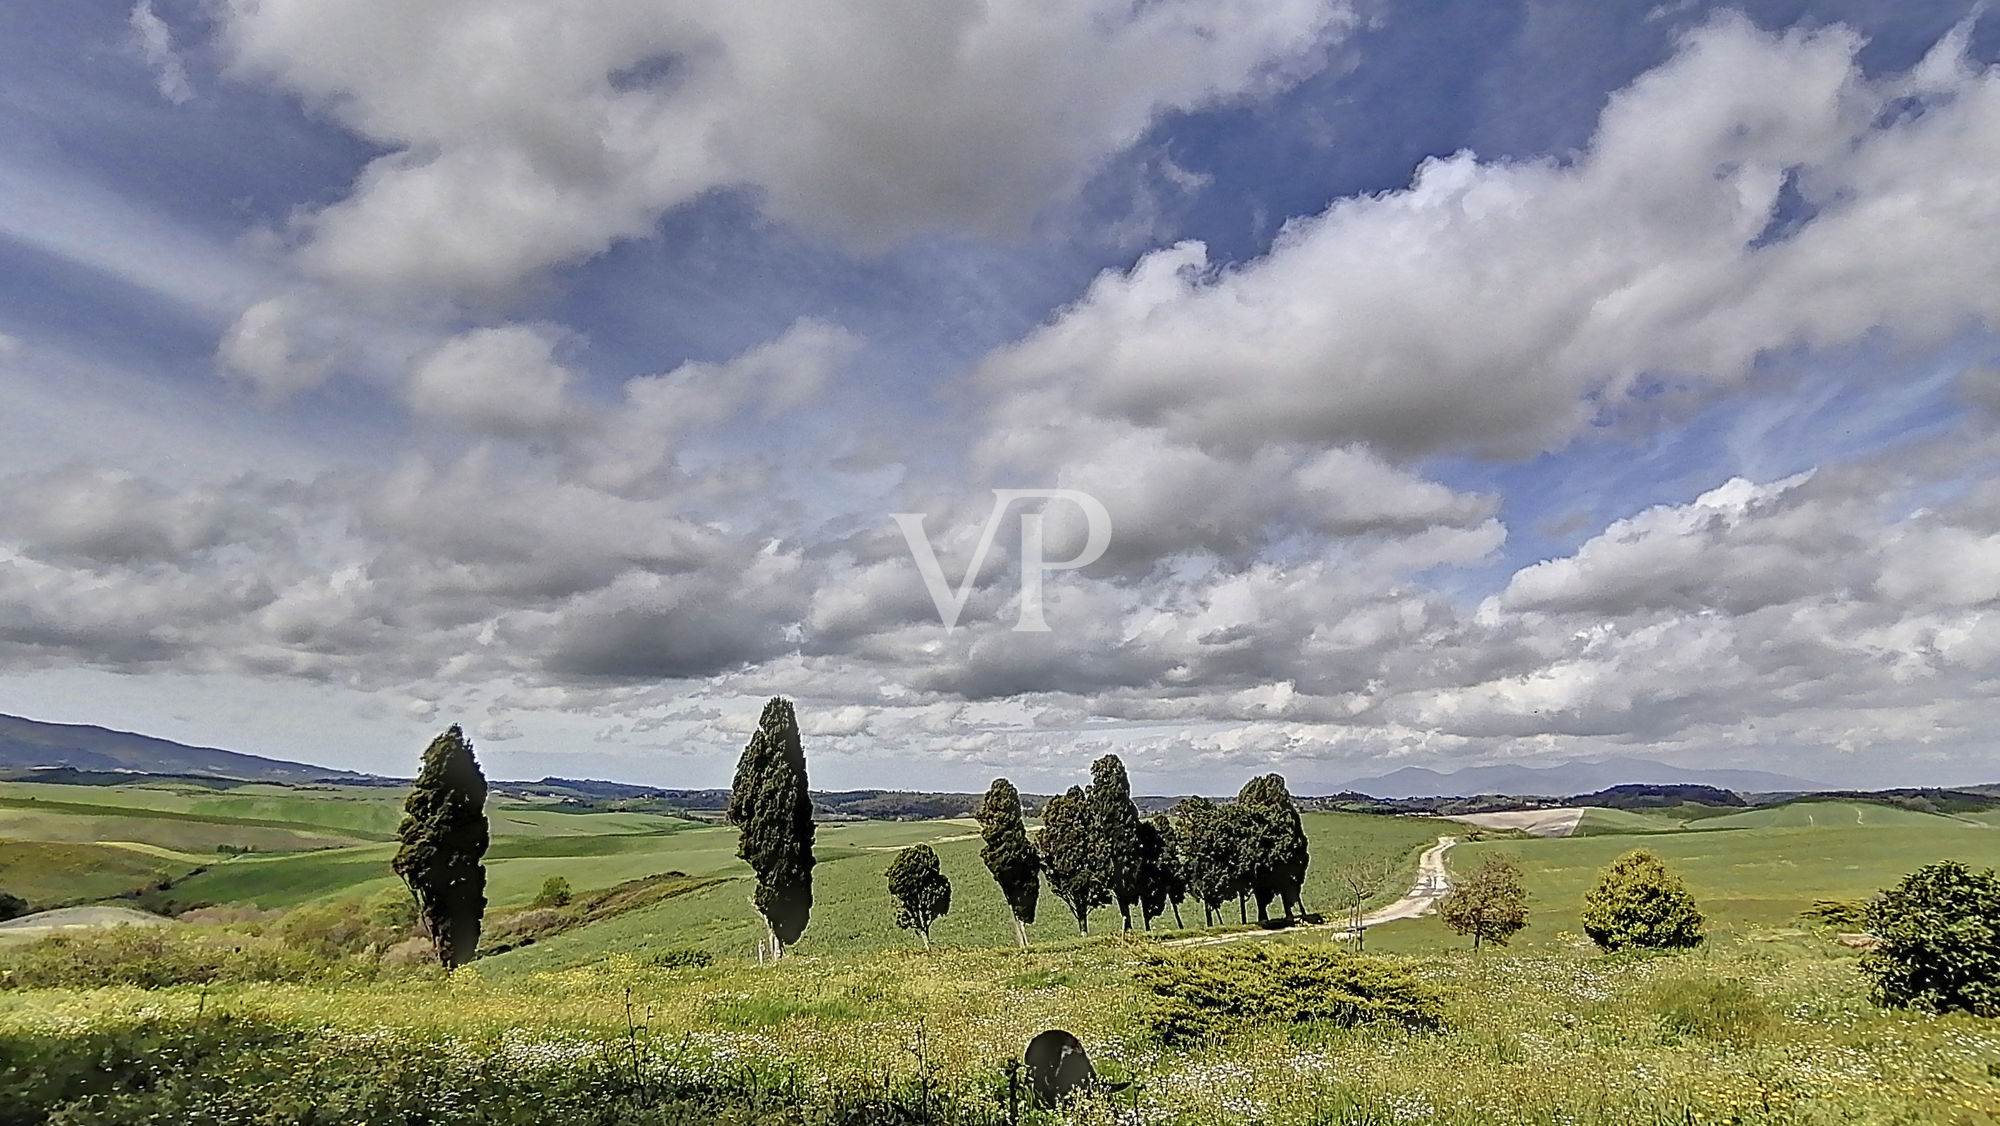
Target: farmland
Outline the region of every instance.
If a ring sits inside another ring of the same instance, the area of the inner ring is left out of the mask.
[[[525,908],[550,876],[583,894],[672,871],[691,877],[636,907],[480,959],[446,980],[433,970],[237,984],[0,990],[0,1053],[56,1061],[66,1051],[143,1070],[156,1034],[210,1053],[178,1069],[184,1096],[255,1118],[231,1076],[259,1067],[257,1105],[392,1099],[400,1083],[457,1100],[432,1122],[519,1121],[474,1110],[482,1091],[530,1092],[550,1106],[596,1107],[605,1098],[651,1101],[627,1121],[771,1121],[836,1121],[838,1108],[915,1097],[972,1121],[1000,1121],[1002,1062],[1046,1026],[1076,1031],[1108,1077],[1137,1083],[1114,1101],[1146,1122],[2000,1122],[2000,1029],[1993,1021],[1882,1010],[1870,1003],[1855,954],[1797,917],[1815,899],[1861,899],[1933,859],[2000,864],[2000,829],[1981,816],[1946,817],[1856,802],[1814,802],[1710,815],[1589,810],[1576,837],[1459,833],[1448,863],[1461,872],[1493,852],[1516,858],[1531,897],[1531,922],[1508,949],[1473,954],[1433,916],[1380,926],[1367,947],[1437,988],[1446,1017],[1437,1029],[1258,1025],[1206,1043],[1165,1047],[1148,1030],[1148,999],[1133,975],[1174,931],[1170,913],[1154,935],[1118,935],[1116,913],[1098,910],[1088,939],[1046,891],[1027,952],[1019,950],[969,820],[821,824],[812,923],[782,963],[759,967],[752,954],[760,933],[733,829],[649,812],[577,812],[502,800],[493,806],[488,892],[497,918]],[[143,784],[0,794],[26,816],[0,823],[0,882],[41,903],[93,901],[148,887],[175,902],[276,910],[361,904],[397,894],[382,826],[393,824],[400,793],[356,788],[207,793]],[[1605,957],[1579,936],[1576,907],[1601,868],[1636,844],[1652,849],[1683,876],[1709,919],[1710,942],[1671,958]],[[1335,913],[1342,864],[1362,856],[1392,859],[1404,873],[1449,824],[1429,819],[1310,812],[1307,910]],[[955,893],[928,955],[891,922],[882,875],[900,846],[930,843]],[[1255,931],[1249,941],[1296,949],[1339,942],[1331,930]],[[1112,1109],[1083,1107],[1071,1120],[1108,1123]],[[286,1046],[243,1056],[238,1036]],[[181,832],[188,852],[145,842]],[[671,956],[693,949],[714,957],[708,966]]]

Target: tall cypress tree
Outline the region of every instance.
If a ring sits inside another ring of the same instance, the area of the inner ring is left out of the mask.
[[[1112,902],[1111,893],[1097,880],[1098,870],[1092,854],[1093,818],[1084,790],[1073,786],[1065,794],[1052,798],[1043,809],[1043,826],[1036,839],[1042,868],[1047,875],[1051,889],[1070,909],[1078,921],[1079,933],[1088,934],[1088,916],[1091,909]]]
[[[486,902],[483,857],[489,845],[489,826],[483,809],[488,787],[460,726],[454,725],[430,743],[405,804],[405,814],[398,833],[401,845],[392,862],[393,871],[406,882],[416,902],[423,929],[443,967],[450,969],[470,961],[477,947]]]
[[[1171,905],[1178,927],[1184,926],[1179,905],[1187,897],[1188,887],[1182,835],[1178,827],[1164,814],[1158,814],[1142,824],[1142,845],[1147,852],[1146,903],[1144,910],[1149,923]]]
[[[1040,887],[1040,861],[1028,837],[1023,819],[1019,794],[1011,782],[1001,777],[991,784],[974,815],[981,825],[984,845],[980,856],[999,885],[1011,911],[1018,943],[1024,949],[1028,946],[1027,926],[1034,922]]]
[[[1274,773],[1251,779],[1240,792],[1237,803],[1243,810],[1254,862],[1249,873],[1250,892],[1257,899],[1260,921],[1267,918],[1270,899],[1279,899],[1288,918],[1302,912],[1302,890],[1309,861],[1308,845],[1300,816],[1282,775]]]
[[[1123,917],[1123,929],[1130,931],[1132,906],[1141,904],[1144,878],[1139,827],[1142,822],[1131,796],[1129,781],[1121,760],[1115,755],[1105,755],[1091,765],[1092,781],[1086,793],[1091,815],[1090,850],[1097,881],[1115,900]]]
[[[804,755],[795,713],[790,701],[774,697],[764,706],[759,725],[742,754],[733,783],[727,817],[740,828],[737,855],[749,863],[758,880],[752,901],[767,923],[773,958],[781,957],[785,947],[796,942],[807,925],[812,905],[812,884],[814,829]]]
[[[1241,895],[1246,884],[1244,866],[1247,850],[1242,846],[1236,807],[1219,807],[1206,798],[1195,797],[1184,800],[1176,807],[1182,822],[1182,837],[1188,890],[1203,904],[1205,924],[1213,926],[1222,904]]]

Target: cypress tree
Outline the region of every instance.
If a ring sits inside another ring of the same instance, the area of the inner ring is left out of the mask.
[[[1235,807],[1219,807],[1207,798],[1195,797],[1184,800],[1177,808],[1181,814],[1188,890],[1203,904],[1205,925],[1213,925],[1223,903],[1240,896],[1245,885],[1244,870],[1246,850],[1240,846],[1241,834]]]
[[[1309,861],[1308,846],[1300,815],[1281,775],[1274,773],[1250,779],[1239,794],[1238,805],[1245,810],[1246,832],[1251,837],[1253,862],[1248,880],[1252,894],[1257,899],[1260,920],[1267,919],[1269,900],[1279,899],[1288,918],[1302,911],[1302,890]]]
[[[807,925],[812,905],[812,884],[814,828],[804,756],[794,709],[789,701],[774,697],[765,705],[759,723],[739,761],[726,815],[740,830],[737,855],[748,863],[758,879],[752,902],[767,924],[773,958],[781,957],[785,947],[797,941]]]
[[[886,872],[889,891],[896,902],[895,923],[900,928],[918,931],[926,951],[930,949],[930,929],[937,919],[948,913],[951,901],[951,885],[942,873],[937,855],[929,845],[921,844],[902,849]]]
[[[1070,909],[1078,921],[1080,934],[1088,934],[1088,916],[1091,909],[1111,902],[1111,892],[1097,880],[1098,871],[1092,852],[1093,820],[1084,789],[1072,786],[1065,794],[1052,798],[1042,811],[1043,826],[1036,838],[1041,865],[1048,878],[1051,889]]]
[[[1149,883],[1150,888],[1160,906],[1150,912],[1155,917],[1168,906],[1172,908],[1178,928],[1184,926],[1179,907],[1189,893],[1183,835],[1173,821],[1166,814],[1158,814],[1145,823],[1155,844]]]
[[[1041,863],[1028,837],[1023,819],[1019,794],[1011,782],[1001,777],[991,784],[975,814],[982,828],[983,845],[981,857],[999,885],[1011,910],[1017,941],[1024,950],[1028,946],[1027,927],[1034,922],[1040,887]]]
[[[415,899],[422,928],[443,967],[449,970],[470,960],[476,950],[486,903],[483,858],[489,843],[489,826],[483,809],[487,788],[470,743],[456,724],[430,743],[404,807],[406,811],[398,833],[401,844],[392,862],[393,871],[406,883]]]
[[[1086,792],[1091,821],[1090,838],[1091,863],[1096,872],[1096,880],[1115,900],[1123,918],[1123,930],[1131,930],[1131,907],[1141,904],[1144,872],[1141,852],[1139,812],[1131,799],[1129,780],[1121,760],[1115,755],[1105,755],[1091,765],[1092,781]]]

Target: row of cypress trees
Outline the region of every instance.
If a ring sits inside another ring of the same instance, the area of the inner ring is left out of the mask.
[[[1115,903],[1129,931],[1135,906],[1145,927],[1171,907],[1179,926],[1181,903],[1191,894],[1204,905],[1205,920],[1212,925],[1224,902],[1238,900],[1240,919],[1247,921],[1247,903],[1256,902],[1259,921],[1268,920],[1274,900],[1289,918],[1303,911],[1302,888],[1310,857],[1301,818],[1280,774],[1252,778],[1232,804],[1220,805],[1201,797],[1184,800],[1171,812],[1143,820],[1132,798],[1126,770],[1117,755],[1106,755],[1092,764],[1090,784],[1051,798],[1042,811],[1043,828],[1031,843],[1025,826],[1018,789],[1004,777],[992,783],[975,815],[982,827],[982,856],[1014,914],[1017,941],[1026,946],[1026,926],[1034,921],[1042,879],[1076,918],[1080,933],[1088,933],[1090,912]]]
[[[1276,900],[1289,917],[1299,911],[1308,855],[1300,817],[1280,775],[1254,777],[1228,806],[1192,797],[1167,814],[1143,820],[1134,802],[1123,762],[1113,754],[1092,763],[1091,782],[1049,800],[1037,838],[1029,839],[1018,791],[1006,778],[995,780],[976,811],[984,840],[982,857],[1010,906],[1018,941],[1025,947],[1044,876],[1087,934],[1091,910],[1115,903],[1129,931],[1135,906],[1145,927],[1170,908],[1180,924],[1180,904],[1191,894],[1202,903],[1209,923],[1232,897],[1247,921],[1246,902],[1255,902],[1262,921]],[[424,930],[443,966],[464,964],[476,950],[486,903],[483,858],[490,840],[484,805],[488,788],[463,731],[455,724],[431,743],[406,802],[393,869],[412,891]],[[739,829],[738,854],[756,874],[753,904],[767,925],[767,951],[774,960],[801,937],[812,911],[815,827],[798,721],[791,702],[775,697],[766,704],[734,776],[726,815]],[[927,934],[929,919],[948,910],[948,896],[915,870],[903,875],[912,892],[900,897]]]

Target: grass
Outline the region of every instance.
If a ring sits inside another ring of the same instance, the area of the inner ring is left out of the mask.
[[[1027,952],[1004,949],[895,950],[833,959],[796,956],[768,969],[740,962],[693,969],[650,969],[627,957],[552,973],[497,977],[478,967],[445,981],[0,992],[0,1052],[87,1053],[94,1068],[120,1057],[104,1045],[123,1030],[186,1029],[197,1011],[275,1030],[270,1041],[308,1054],[258,1078],[259,1103],[311,1106],[310,1084],[366,1068],[379,1090],[351,1098],[390,1098],[401,1083],[420,1084],[432,1123],[479,1121],[478,1097],[504,1076],[513,1101],[532,1095],[537,1067],[548,1085],[597,1059],[621,1062],[600,1077],[604,1099],[623,1091],[611,1078],[664,1084],[705,1077],[806,1075],[807,1083],[777,1086],[791,1108],[855,1091],[924,1088],[993,1122],[999,1066],[1040,1029],[1060,1026],[1077,1034],[1107,1077],[1136,1082],[1109,1107],[1082,1106],[1063,1121],[1198,1126],[1227,1121],[1282,1126],[1523,1123],[1674,1124],[1721,1122],[1795,1126],[2000,1122],[2000,1023],[1886,1011],[1870,1006],[1852,955],[1826,941],[1734,942],[1669,958],[1603,958],[1573,944],[1541,950],[1391,958],[1438,989],[1444,1021],[1435,1032],[1372,1024],[1257,1022],[1214,1040],[1171,1049],[1147,1032],[1146,1002],[1134,979],[1152,942],[1115,937]],[[256,1066],[249,1050],[207,1064],[223,1077]],[[390,1120],[349,1101],[347,1120]]]
[[[2000,831],[1934,815],[1913,814],[1914,820],[1889,818],[1866,824],[1784,826],[1632,836],[1597,836],[1467,843],[1453,850],[1448,859],[1453,871],[1467,871],[1489,852],[1507,852],[1520,862],[1530,896],[1531,925],[1515,939],[1515,945],[1548,946],[1582,933],[1577,912],[1583,895],[1615,857],[1638,846],[1654,852],[1683,877],[1710,922],[1710,932],[1738,936],[1795,928],[1798,914],[1817,899],[1863,900],[1924,863],[1957,858],[1976,867],[2000,866]],[[1378,927],[1369,937],[1370,947],[1411,952],[1442,949],[1462,942],[1433,917]]]
[[[36,908],[106,899],[142,889],[193,870],[194,863],[144,850],[89,843],[13,841],[0,841],[0,890],[19,896]]]

